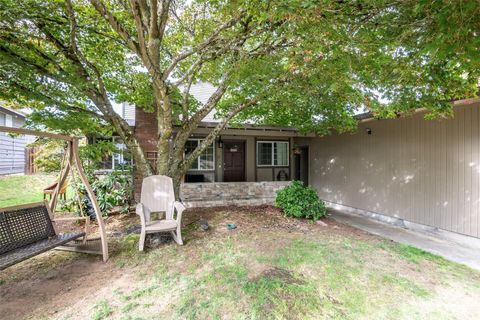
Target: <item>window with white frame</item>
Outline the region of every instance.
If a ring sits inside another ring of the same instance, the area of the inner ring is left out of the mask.
[[[115,145],[117,151],[113,154],[112,158],[112,169],[123,169],[131,165],[132,163],[132,159],[131,155],[126,146],[121,138],[117,137],[113,137],[113,141]]]
[[[257,141],[257,166],[289,166],[289,143],[286,141]]]
[[[210,144],[192,164],[189,170],[210,171],[214,170],[215,160],[214,162],[215,155],[214,144]],[[187,155],[194,151],[197,147],[197,146],[203,142],[203,139],[189,139],[185,146],[185,155]]]
[[[115,146],[115,151],[113,154],[105,156],[102,160],[101,165],[99,169],[104,170],[124,170],[132,165],[132,159],[131,154],[123,142],[121,138],[114,136],[116,137],[107,138],[103,139],[98,137],[95,141],[96,144],[101,140],[111,140]]]
[[[13,124],[13,119],[12,115],[6,114],[5,115],[5,126],[8,127],[14,127]]]

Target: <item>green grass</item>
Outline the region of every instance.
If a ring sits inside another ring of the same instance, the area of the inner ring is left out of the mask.
[[[466,268],[415,248],[382,240],[369,242],[340,235],[301,234],[276,232],[264,232],[255,239],[248,236],[227,236],[210,239],[206,242],[189,242],[196,250],[185,253],[175,245],[141,254],[131,250],[133,237],[126,238],[123,245],[128,253],[119,257],[122,268],[134,265],[140,265],[149,270],[139,277],[139,287],[119,296],[119,307],[113,310],[114,316],[117,312],[129,317],[140,315],[150,318],[160,317],[184,319],[351,319],[363,318],[384,319],[401,319],[409,316],[418,301],[434,301],[436,286],[454,283],[468,286],[470,294],[480,294],[478,273]],[[159,310],[158,299],[171,299]],[[474,275],[474,281],[469,280],[468,272]],[[264,242],[264,248],[259,248],[258,244]],[[443,314],[435,308],[432,312]],[[183,271],[175,270],[182,265]],[[282,239],[281,243],[275,239]]]
[[[112,310],[107,301],[108,300],[101,300],[100,302],[96,304],[94,308],[95,310],[93,317],[94,320],[100,320],[105,318],[109,316],[112,312]]]
[[[0,177],[0,208],[17,205],[41,201],[43,200],[43,189],[56,180],[56,176],[52,175],[48,175],[36,174],[38,175],[10,176]]]
[[[185,246],[170,244],[138,253],[138,235],[129,235],[121,240],[111,241],[111,266],[116,269],[117,276],[105,284],[108,294],[97,294],[98,290],[93,290],[89,300],[65,312],[74,319],[140,319],[270,319],[467,319],[479,314],[480,308],[476,297],[480,296],[480,273],[413,247],[371,236],[349,234],[347,229],[321,229],[311,226],[306,231],[277,228],[259,228],[252,230],[242,224],[233,232],[226,231],[225,224],[232,221],[236,209],[231,209],[232,216],[220,211],[214,216],[209,217],[210,232],[195,231],[192,225],[184,231]],[[244,215],[242,219],[258,219],[253,223],[262,226],[270,223],[260,215]],[[79,312],[85,304],[92,306],[85,315]],[[125,275],[128,280],[117,282],[118,274]]]

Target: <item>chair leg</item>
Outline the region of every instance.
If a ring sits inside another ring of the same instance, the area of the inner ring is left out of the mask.
[[[145,231],[143,229],[140,234],[139,245],[139,251],[144,251],[144,246],[146,235]]]
[[[172,235],[173,238],[176,243],[180,245],[183,245],[183,242],[181,234],[181,229],[179,226],[176,231],[171,231]]]

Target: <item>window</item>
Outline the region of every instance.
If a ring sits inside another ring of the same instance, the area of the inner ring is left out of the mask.
[[[113,141],[117,150],[117,152],[113,154],[112,159],[112,169],[115,170],[120,170],[124,169],[132,164],[132,162],[131,155],[126,146],[121,139],[117,137],[113,137]]]
[[[257,166],[289,166],[289,143],[285,141],[286,142],[274,141],[257,141]]]
[[[12,115],[6,114],[5,115],[5,126],[8,127],[13,127],[13,119]]]
[[[192,164],[189,170],[214,170],[214,144],[210,144],[204,151]],[[185,146],[185,154],[187,155],[194,151],[200,143],[202,143],[203,139],[189,139]]]
[[[103,158],[101,165],[99,169],[104,170],[123,170],[127,168],[132,165],[132,158],[130,153],[126,146],[123,142],[120,137],[112,137],[111,139],[115,146],[116,150],[112,155],[108,155]],[[107,141],[111,138],[106,139],[98,138],[95,139],[95,143],[99,143],[99,141]]]

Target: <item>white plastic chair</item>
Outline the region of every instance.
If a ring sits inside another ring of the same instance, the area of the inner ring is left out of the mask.
[[[143,252],[146,234],[150,233],[171,232],[174,240],[178,244],[183,245],[181,233],[181,223],[182,213],[186,208],[181,202],[175,201],[173,182],[170,177],[158,175],[148,177],[143,180],[141,194],[141,200],[136,207],[136,214],[140,216],[141,222],[141,232],[139,244],[139,250]],[[155,220],[151,221],[151,212],[165,212],[165,219]],[[176,210],[176,218],[173,217]]]

